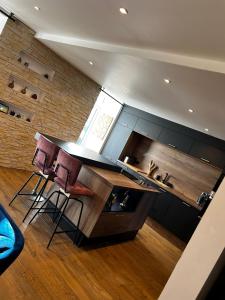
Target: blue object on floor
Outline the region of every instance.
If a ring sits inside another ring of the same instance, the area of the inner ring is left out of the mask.
[[[22,250],[24,245],[24,239],[22,234],[17,226],[11,218],[3,207],[4,206],[0,205],[0,275],[9,267],[18,256]]]

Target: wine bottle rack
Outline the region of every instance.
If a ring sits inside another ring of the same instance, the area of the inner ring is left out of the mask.
[[[29,112],[29,111],[10,103],[10,102],[0,99],[0,113],[4,113],[9,116],[12,117],[13,117],[18,120],[22,120],[30,123],[31,122],[32,122],[33,117],[33,113]],[[2,109],[6,108],[7,110],[8,111],[4,112],[5,110]]]
[[[33,86],[24,80],[20,78],[13,75],[10,75],[8,82],[8,87],[16,92],[20,93],[20,94],[25,96],[28,97],[34,101],[39,101],[44,97],[44,93],[39,89]]]
[[[31,56],[22,51],[19,53],[18,62],[26,68],[29,69],[38,74],[42,76],[41,77],[46,79],[50,81],[52,81],[55,74],[55,70],[54,72],[52,69],[45,65],[37,61]]]

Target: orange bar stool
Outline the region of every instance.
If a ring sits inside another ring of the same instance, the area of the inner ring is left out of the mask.
[[[60,233],[70,232],[74,232],[74,236],[73,241],[75,243],[77,236],[79,232],[79,228],[83,210],[83,201],[77,198],[81,196],[91,197],[94,195],[93,191],[84,185],[80,183],[77,179],[82,165],[81,161],[73,157],[63,150],[60,150],[57,159],[55,171],[56,176],[53,181],[59,186],[59,190],[52,192],[47,199],[37,211],[29,223],[30,224],[39,213],[55,213],[55,209],[50,208],[49,209],[47,205],[53,195],[57,192],[56,206],[57,208],[60,195],[62,195],[65,197],[58,209],[56,220],[58,218],[57,222],[49,241],[47,248],[49,247],[55,234]],[[63,216],[70,200],[76,201],[80,204],[80,208],[79,215],[77,223],[75,230],[65,230],[57,231]]]
[[[31,206],[28,211],[23,220],[24,221],[32,209],[38,209],[34,207],[41,198],[50,179],[52,182],[55,176],[54,169],[53,165],[56,160],[59,150],[59,147],[50,141],[41,134],[38,140],[35,153],[32,161],[32,165],[36,166],[39,170],[32,173],[32,174],[16,194],[10,202],[9,205],[13,205],[12,204],[19,195],[26,196],[36,196]],[[38,183],[38,187],[36,185],[35,191],[39,186],[41,183],[44,179],[44,183],[40,190],[36,194],[32,193],[24,193],[23,191],[24,189],[30,181],[35,176],[39,177]]]

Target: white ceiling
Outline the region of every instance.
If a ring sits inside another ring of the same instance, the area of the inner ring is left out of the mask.
[[[225,140],[225,123],[224,119],[225,101],[225,0],[214,1],[210,0],[156,0],[63,0],[0,0],[0,6],[11,11],[33,29],[37,32],[36,37],[60,55],[104,87],[109,93],[120,101],[173,121],[201,131],[208,127],[210,134]],[[119,7],[126,7],[129,12],[125,17],[119,13]],[[170,78],[172,82],[169,86],[163,82],[163,78]],[[35,5],[40,6],[40,11],[33,10]],[[190,114],[187,108],[193,108],[195,112]],[[94,66],[88,65],[90,60],[94,62]]]

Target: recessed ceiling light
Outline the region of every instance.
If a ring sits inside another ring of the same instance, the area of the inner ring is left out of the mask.
[[[207,132],[210,130],[207,128],[203,129]]]
[[[120,8],[119,10],[121,14],[127,15],[128,14],[128,10],[125,8]]]
[[[37,6],[34,6],[34,8],[37,12],[38,11],[41,9]]]
[[[95,64],[91,61],[89,61],[89,64],[92,66]]]
[[[194,111],[194,110],[190,108],[190,109],[187,110],[191,113],[195,112]]]
[[[166,84],[170,84],[171,82],[171,80],[166,78],[165,77],[164,81]]]

